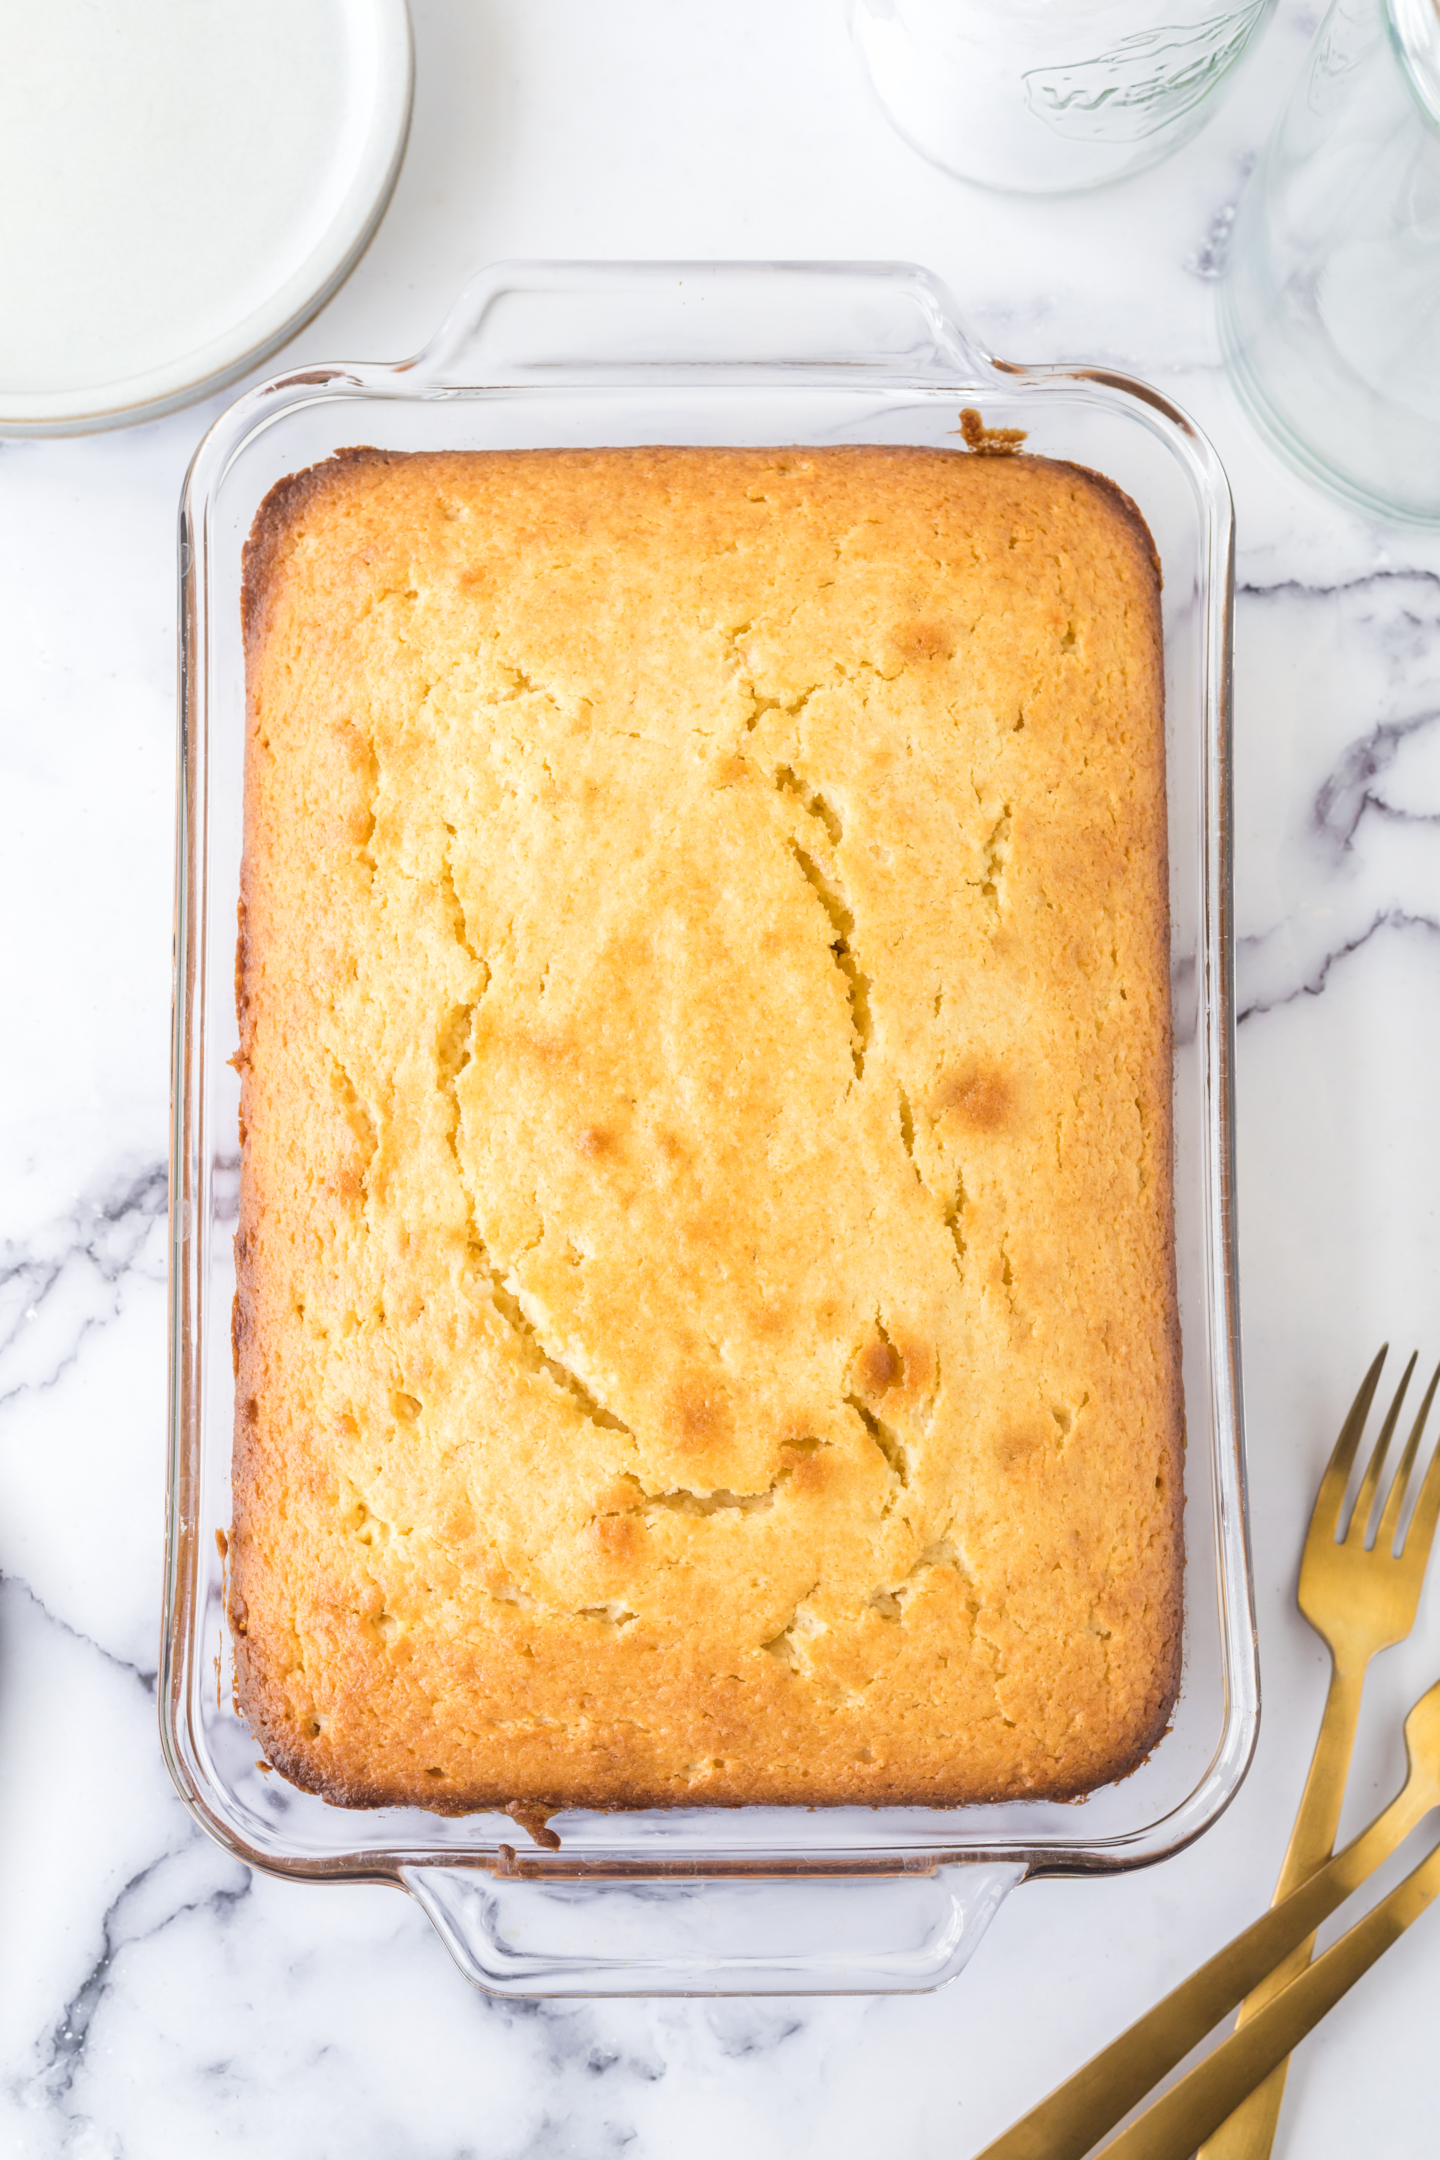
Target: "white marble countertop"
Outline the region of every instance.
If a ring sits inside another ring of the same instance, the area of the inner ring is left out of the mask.
[[[191,1825],[160,1763],[155,1708],[164,1450],[164,1228],[174,751],[174,514],[181,475],[222,400],[123,434],[0,446],[0,908],[4,1027],[0,1091],[0,2153],[116,2160],[195,2152],[357,2160],[698,2160],[970,2155],[1255,1912],[1271,1892],[1323,1698],[1325,1654],[1292,1605],[1297,1554],[1317,1475],[1360,1374],[1381,1337],[1440,1355],[1440,1146],[1431,1115],[1440,1060],[1440,541],[1345,513],[1282,468],[1244,422],[1217,364],[1213,279],[1230,212],[1318,13],[1285,0],[1256,62],[1200,138],[1160,170],[1099,196],[1052,203],[994,199],[931,170],[890,133],[851,55],[840,1],[414,0],[419,83],[411,148],[392,208],[353,279],[277,363],[396,356],[421,344],[469,271],[498,256],[909,258],[948,282],[982,338],[1015,359],[1099,359],[1155,379],[1209,428],[1232,475],[1241,533],[1237,652],[1240,1169],[1245,1362],[1265,1713],[1256,1765],[1230,1813],[1186,1855],[1120,1880],[1023,1886],[958,1981],[933,1997],[519,2004],[471,1993],[418,1910],[389,1890],[304,1888],[251,1876]],[[1296,2058],[1278,2151],[1287,2160],[1433,2154],[1430,2052],[1440,1924],[1432,1915],[1360,1986]],[[1440,1585],[1432,1584],[1414,1637],[1373,1673],[1346,1820],[1359,1823],[1399,1780],[1399,1715],[1440,1666]]]

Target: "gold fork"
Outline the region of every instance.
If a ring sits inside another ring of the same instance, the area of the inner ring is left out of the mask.
[[[1096,2156],[1096,2160],[1186,2160],[1198,2136],[1230,2119],[1241,2095],[1248,2095],[1271,2067],[1282,2067],[1291,2050],[1440,1893],[1440,1850],[1437,1846],[1386,1898],[1193,2070]]]
[[[1337,1542],[1347,1485],[1388,1349],[1382,1347],[1361,1384],[1322,1479],[1306,1541],[1300,1584],[1301,1607],[1332,1648],[1331,1691],[1279,1891],[1270,1911],[984,2151],[978,2160],[1078,2160],[1243,1997],[1253,2017],[1270,1997],[1273,1974],[1295,1976],[1309,1963],[1316,1929],[1440,1799],[1440,1684],[1430,1690],[1405,1723],[1411,1771],[1402,1793],[1340,1857],[1324,1865],[1336,1830],[1366,1664],[1379,1649],[1403,1637],[1411,1626],[1440,1505],[1440,1449],[1425,1473],[1400,1564],[1388,1557],[1403,1511],[1404,1498],[1440,1374],[1433,1376],[1388,1493],[1373,1553],[1365,1553],[1364,1541],[1383,1467],[1416,1358],[1409,1361],[1364,1474],[1343,1545]],[[1312,1836],[1328,1845],[1288,1881],[1297,1842],[1312,1810],[1320,1828]]]
[[[1321,1727],[1273,1901],[1277,1904],[1316,1872],[1333,1850],[1353,1748],[1366,1670],[1375,1654],[1405,1638],[1412,1629],[1440,1506],[1440,1450],[1423,1479],[1402,1549],[1394,1551],[1405,1497],[1440,1374],[1432,1376],[1389,1488],[1372,1545],[1366,1544],[1385,1460],[1417,1357],[1411,1354],[1363,1475],[1347,1528],[1341,1522],[1347,1485],[1389,1346],[1383,1346],[1373,1361],[1348,1414],[1320,1485],[1304,1547],[1298,1589],[1299,1609],[1331,1649],[1332,1671]],[[1202,2146],[1196,2160],[1269,2160],[1285,2086],[1287,2057]],[[1313,1955],[1314,1935],[1306,1939],[1245,1998],[1236,2021],[1238,2031],[1307,1967]]]
[[[1084,2160],[1100,2138],[1145,2097],[1266,1974],[1341,1905],[1440,1803],[1440,1686],[1438,1682],[1413,1708],[1404,1726],[1409,1769],[1402,1791],[1348,1846],[1220,1951],[977,2156],[977,2160]],[[1198,2138],[1217,2127],[1440,1892],[1439,1846],[1355,1927],[1109,2145],[1097,2160],[1184,2160]]]

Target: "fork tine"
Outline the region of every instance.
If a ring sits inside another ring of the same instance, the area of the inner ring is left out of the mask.
[[[1387,1343],[1381,1347],[1363,1380],[1339,1434],[1319,1487],[1311,1519],[1311,1532],[1334,1536],[1350,1473],[1388,1349]]]
[[[1425,1568],[1440,1512],[1440,1449],[1436,1450],[1426,1471],[1401,1551],[1408,1565],[1421,1571]]]
[[[1345,1541],[1364,1545],[1383,1463],[1396,1425],[1405,1394],[1416,1363],[1417,1353],[1412,1352],[1383,1423],[1364,1473],[1351,1515]]]
[[[1440,1379],[1440,1365],[1436,1367],[1423,1398],[1400,1461],[1393,1476],[1376,1538],[1376,1551],[1390,1551],[1393,1547],[1413,1466],[1417,1456],[1423,1432]]]

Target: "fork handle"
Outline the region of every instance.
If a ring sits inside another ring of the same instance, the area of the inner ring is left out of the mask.
[[[1312,1933],[1398,1846],[1433,1804],[1434,1785],[1412,1773],[1401,1793],[1364,1832],[1277,1907],[1273,1907],[987,2147],[976,2160],[1081,2160],[1258,1982],[1300,1940]],[[1254,2078],[1237,2089],[1231,2107],[1251,2088]],[[1216,2125],[1213,2117],[1195,2130],[1200,2137]],[[1267,2060],[1256,2076],[1272,2067]]]
[[[1342,1665],[1332,1650],[1332,1670],[1325,1708],[1311,1764],[1272,1903],[1280,1902],[1325,1863],[1333,1849],[1353,1750],[1367,1661]],[[1200,2148],[1196,2160],[1269,2160],[1285,2088],[1289,2058],[1284,2058]],[[1310,1965],[1315,1939],[1313,1933],[1267,1975],[1242,2003],[1235,2026],[1238,2032]]]
[[[1440,1893],[1440,1848],[1435,1848],[1390,1894],[1244,2027],[1236,2032],[1097,2155],[1095,2160],[1186,2160],[1197,2137],[1223,2122],[1249,2088],[1287,2055]]]
[[[1343,1665],[1333,1652],[1331,1678],[1319,1734],[1272,1903],[1279,1903],[1329,1859],[1338,1829],[1357,1728],[1368,1658]],[[1249,2001],[1241,2010],[1242,2020],[1250,2014]]]

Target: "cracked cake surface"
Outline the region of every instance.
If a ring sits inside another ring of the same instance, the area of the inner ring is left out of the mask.
[[[940,1803],[1078,1794],[1135,1766],[1165,1728],[1180,1672],[1181,1431],[1173,1264],[1163,702],[1157,564],[1139,514],[1108,481],[1039,457],[864,447],[341,454],[271,491],[246,547],[247,743],[238,992],[242,1110],[231,1607],[239,1703],[275,1767],[337,1803],[466,1809],[742,1803]]]

